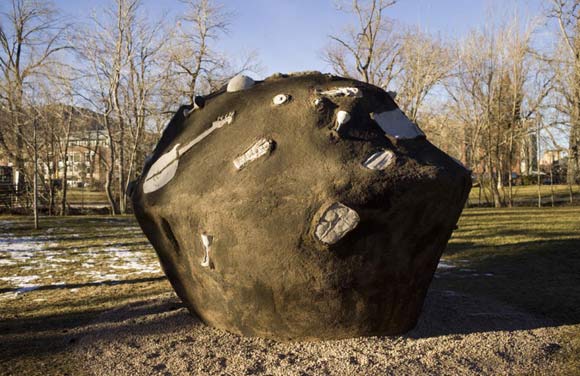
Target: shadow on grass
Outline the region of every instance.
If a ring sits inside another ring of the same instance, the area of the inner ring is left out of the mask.
[[[417,336],[427,336],[501,330],[516,330],[576,324],[580,324],[580,239],[554,240],[538,242],[524,242],[513,245],[469,248],[471,243],[454,243],[448,253],[454,255],[453,260],[468,259],[469,263],[456,268],[444,270],[437,273],[432,286],[425,308],[426,320],[431,320],[433,324],[425,323],[426,328],[418,328]]]
[[[161,314],[181,309],[183,305],[175,298],[159,299],[158,293],[157,296],[135,303],[123,305],[121,315],[110,314],[116,309],[95,309],[82,311],[40,316],[26,319],[5,320],[0,322],[0,339],[2,343],[0,350],[0,370],[13,361],[18,372],[19,362],[33,361],[44,367],[46,361],[51,362],[55,355],[64,353],[73,347],[80,338],[97,333],[103,330],[100,326],[107,323],[115,323],[125,321],[134,323],[144,316]],[[151,334],[162,334],[163,322],[151,330]],[[193,325],[200,324],[199,318],[193,317],[187,323]],[[97,317],[99,325],[91,326]],[[156,321],[165,320],[162,314]],[[75,365],[73,369],[77,368],[83,365]],[[27,365],[25,369],[30,370]]]
[[[35,291],[50,290],[67,289],[88,287],[103,286],[108,286],[140,283],[161,281],[167,279],[164,275],[163,277],[154,277],[133,279],[123,280],[111,280],[96,282],[78,283],[64,284],[60,284],[39,286],[33,289]],[[16,292],[21,290],[21,288],[0,288],[0,293]]]

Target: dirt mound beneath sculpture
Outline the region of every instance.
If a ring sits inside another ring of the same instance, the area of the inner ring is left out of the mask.
[[[92,325],[94,329],[80,339],[74,350],[75,357],[86,366],[85,371],[93,375],[189,375],[193,374],[266,375],[335,375],[358,374],[370,375],[429,374],[461,375],[534,374],[559,374],[553,357],[561,346],[558,342],[561,329],[544,320],[500,303],[446,291],[431,290],[426,300],[425,310],[416,328],[405,336],[391,337],[373,337],[317,342],[284,343],[256,338],[245,338],[203,325],[197,318],[192,318],[175,298],[165,298],[146,303],[129,306],[105,313]]]

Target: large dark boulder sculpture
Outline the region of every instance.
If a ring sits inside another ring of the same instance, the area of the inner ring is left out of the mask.
[[[440,257],[460,215],[471,186],[469,170],[428,142],[421,130],[404,116],[387,91],[358,81],[317,73],[276,75],[257,83],[245,76],[234,77],[227,87],[180,109],[169,124],[131,193],[135,211],[140,225],[158,253],[163,268],[181,300],[206,323],[239,334],[280,339],[320,339],[399,334],[411,329],[415,324]]]

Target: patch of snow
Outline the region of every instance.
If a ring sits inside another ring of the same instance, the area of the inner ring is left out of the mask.
[[[438,265],[437,266],[437,270],[446,270],[455,268],[456,266],[448,261],[440,260]]]
[[[23,285],[35,280],[39,279],[40,277],[36,275],[33,275],[29,276],[18,276],[0,277],[0,280],[11,283],[16,285],[23,286]]]

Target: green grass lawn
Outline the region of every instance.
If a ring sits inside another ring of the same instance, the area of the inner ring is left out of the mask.
[[[83,367],[67,357],[67,351],[84,331],[83,327],[103,312],[133,302],[148,300],[172,291],[159,266],[154,252],[132,217],[83,216],[59,218],[41,218],[41,230],[31,230],[31,219],[22,217],[0,217],[0,344],[0,369],[9,374],[78,374]],[[562,340],[573,345],[559,354],[562,362],[571,370],[580,369],[578,358],[580,351],[580,207],[558,207],[554,208],[480,209],[466,209],[443,257],[443,261],[452,267],[437,271],[432,287],[491,298],[547,318],[556,326],[565,326]]]
[[[460,292],[488,297],[548,318],[556,325],[572,325],[565,340],[574,344],[568,353],[562,355],[571,370],[580,368],[580,208],[576,207],[552,208],[482,209],[469,209],[465,210],[443,257],[444,261],[457,267],[442,272],[434,282],[434,286]]]
[[[540,189],[543,205],[551,205],[551,201],[552,189],[554,196],[555,203],[569,203],[570,189],[568,185],[541,185]],[[525,203],[526,206],[532,206],[536,205],[538,198],[538,189],[537,185],[531,185],[521,186],[512,186],[512,193],[514,202],[521,205]],[[469,205],[477,205],[480,201],[482,204],[491,201],[491,195],[487,187],[482,187],[481,192],[478,186],[474,186],[471,191],[469,197]],[[573,199],[576,203],[580,202],[580,185],[572,185],[572,191]],[[505,196],[507,202],[508,192],[508,187],[504,187],[500,195]]]
[[[67,192],[68,202],[73,206],[80,206],[82,203],[96,205],[109,205],[104,191],[92,191],[87,188],[83,189],[79,188],[69,188]],[[534,206],[537,201],[538,194],[536,185],[529,185],[527,186],[513,186],[513,196],[516,203],[524,203],[528,206]],[[569,200],[569,187],[566,185],[554,185],[553,187],[555,200],[565,203]],[[544,205],[551,205],[551,192],[552,188],[548,185],[540,185]],[[472,205],[477,205],[479,201],[479,187],[473,187],[470,193],[469,202]],[[580,202],[580,185],[575,185],[572,187],[573,197],[576,202]],[[486,203],[486,196],[488,201],[491,200],[489,193],[484,188],[481,198],[482,203]],[[507,198],[507,186],[504,193]]]
[[[85,203],[98,204],[107,205],[108,201],[106,195],[104,191],[93,191],[86,188],[85,189],[79,188],[69,188],[67,191],[67,199],[70,205],[79,205],[84,202]]]
[[[44,374],[78,374],[83,367],[67,358],[67,350],[76,340],[75,330],[93,320],[102,312],[132,302],[146,300],[171,291],[171,287],[164,277],[153,250],[132,217],[83,216],[60,218],[41,218],[41,230],[33,231],[30,219],[22,217],[0,217],[0,344],[0,370],[17,375]]]

